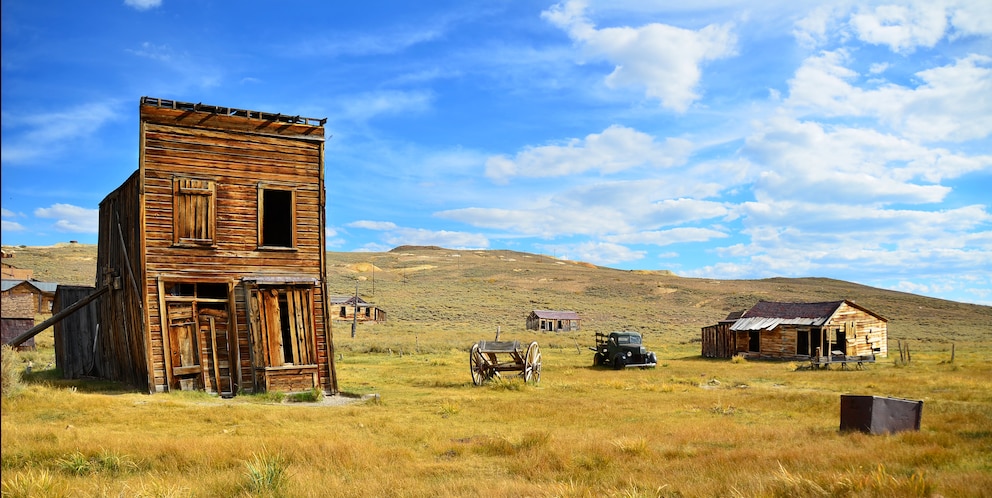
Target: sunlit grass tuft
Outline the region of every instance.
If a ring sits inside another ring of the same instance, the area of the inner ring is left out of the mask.
[[[260,453],[254,453],[250,459],[244,463],[246,470],[245,490],[252,494],[267,496],[282,496],[289,478],[286,461],[280,454],[271,454],[264,451]]]

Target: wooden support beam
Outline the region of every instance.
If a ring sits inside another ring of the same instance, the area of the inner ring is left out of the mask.
[[[85,306],[111,289],[111,285],[108,284],[84,298],[27,331],[9,341],[8,344],[12,347],[16,347],[51,326],[59,322],[76,311]]]

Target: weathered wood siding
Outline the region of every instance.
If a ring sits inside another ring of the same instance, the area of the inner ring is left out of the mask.
[[[98,321],[97,302],[94,301],[63,319],[54,325],[54,342],[56,361],[64,379],[76,379],[93,374],[95,364],[94,343],[98,330]],[[55,295],[54,311],[58,313],[85,298],[95,291],[95,287],[59,285]]]
[[[220,280],[238,284],[245,275],[286,275],[309,276],[319,283],[313,291],[316,344],[321,385],[328,391],[335,391],[330,321],[325,319],[323,272],[324,264],[324,228],[323,127],[146,106],[141,106],[141,172],[144,190],[145,266],[144,286],[152,351],[153,386],[157,390],[167,389],[166,357],[158,292],[160,280]],[[216,224],[212,243],[201,245],[176,245],[174,234],[174,181],[176,177],[209,180],[215,185]],[[259,246],[259,184],[291,189],[294,193],[294,247],[281,249],[263,248]],[[237,290],[232,338],[236,338],[240,372],[239,385],[251,388],[251,359],[244,290]]]
[[[860,356],[873,354],[878,357],[887,357],[887,321],[863,309],[843,303],[824,328],[828,330],[833,329],[835,333],[839,331],[845,332],[846,342],[846,354]]]
[[[701,338],[702,346],[702,356],[712,358],[730,358],[739,353],[747,351],[747,332],[741,333],[729,330],[729,326],[734,322],[720,322],[720,323],[702,328]]]
[[[144,275],[141,238],[143,233],[140,174],[139,170],[100,203],[97,266],[97,288],[112,284],[113,290],[99,299],[100,330],[97,336],[94,360],[94,373],[98,376],[154,391],[149,374],[149,364],[152,351],[146,329],[143,304],[148,296],[141,283]]]

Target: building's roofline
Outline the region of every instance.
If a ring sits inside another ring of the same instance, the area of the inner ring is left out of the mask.
[[[257,111],[210,105],[199,103],[193,103],[143,96],[140,101],[141,105],[180,110],[218,114],[229,116],[238,116],[247,118],[315,126],[324,126],[328,118],[318,118],[304,117],[299,115],[293,116],[284,115],[280,113],[269,113]]]
[[[533,312],[538,318],[560,319],[579,320],[580,318],[577,312],[573,311],[542,310],[533,310]]]

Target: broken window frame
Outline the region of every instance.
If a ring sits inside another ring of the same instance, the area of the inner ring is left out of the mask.
[[[275,250],[292,251],[297,249],[297,230],[296,226],[297,216],[296,208],[297,200],[297,187],[293,185],[259,182],[257,189],[257,219],[258,227],[257,240],[258,250]],[[285,206],[279,211],[287,214],[280,219],[275,221],[273,211],[276,206],[266,202],[266,192],[289,192],[289,205],[287,210]],[[268,234],[272,235],[273,225],[289,232],[275,236],[266,236],[268,227]],[[269,212],[267,218],[266,207]]]
[[[179,247],[195,247],[214,246],[216,239],[216,181],[212,179],[197,178],[181,176],[173,176],[173,245]]]

